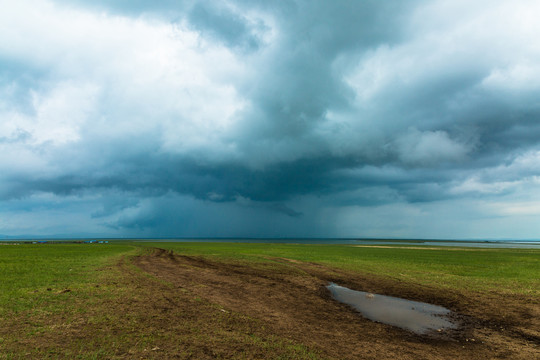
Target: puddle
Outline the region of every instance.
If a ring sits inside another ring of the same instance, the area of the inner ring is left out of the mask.
[[[453,329],[457,328],[457,324],[451,321],[448,317],[451,311],[443,307],[421,302],[407,300],[399,298],[353,290],[331,283],[327,287],[331,293],[334,299],[351,306],[358,311],[365,317],[371,320],[395,326],[412,331],[419,334],[424,334],[434,331],[441,331],[447,329]]]

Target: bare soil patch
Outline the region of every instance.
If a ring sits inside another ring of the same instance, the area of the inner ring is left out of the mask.
[[[147,273],[132,265],[126,257],[114,264],[96,271],[96,278],[101,280],[95,287],[95,292],[80,294],[76,291],[50,291],[51,296],[62,297],[66,306],[58,310],[46,311],[42,308],[35,308],[30,312],[9,314],[0,318],[0,359],[204,359],[310,359],[314,356],[301,344],[276,336],[264,328],[264,323],[240,312],[232,312],[193,293]],[[145,259],[158,264],[164,259],[150,255],[137,260]]]
[[[274,335],[305,345],[323,358],[346,359],[489,359],[498,358],[531,359],[539,357],[539,299],[519,295],[513,296],[462,291],[450,293],[440,289],[411,284],[395,279],[360,274],[329,268],[325,266],[279,258],[266,262],[253,262],[182,256],[165,250],[157,249],[152,254],[134,258],[134,263],[144,271],[174,285],[178,291],[184,290],[221,307],[225,311],[257,319],[261,330],[266,336]],[[459,330],[421,336],[390,326],[364,319],[355,311],[331,298],[325,287],[329,281],[354,289],[405,298],[444,306],[456,312],[462,324]]]
[[[81,295],[77,289],[52,289],[46,293],[53,297],[62,297],[66,306],[61,310],[47,312],[39,306],[28,313],[15,313],[0,319],[0,359],[54,358],[60,359],[372,359],[536,359],[540,357],[540,323],[539,300],[530,296],[480,293],[465,290],[453,292],[409,283],[403,280],[344,271],[319,264],[281,258],[248,261],[209,257],[184,256],[160,249],[155,249],[146,254],[122,260],[96,272],[95,290]],[[325,286],[331,281],[353,289],[405,298],[444,306],[458,313],[463,326],[458,330],[421,336],[401,329],[367,320],[350,308],[333,300]]]

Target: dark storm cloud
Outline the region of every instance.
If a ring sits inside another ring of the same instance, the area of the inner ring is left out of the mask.
[[[242,17],[232,12],[226,8],[216,8],[206,3],[201,2],[194,5],[191,9],[188,17],[191,25],[196,29],[202,32],[203,35],[208,35],[215,38],[219,41],[223,41],[227,46],[244,48],[253,52],[258,49],[260,40],[253,32],[251,28]],[[265,30],[263,24],[259,24],[263,31]]]
[[[329,170],[338,166],[329,158],[325,164],[320,159],[309,161],[299,161],[288,164],[273,165],[261,170],[250,169],[233,163],[208,166],[198,164],[196,159],[189,159],[162,157],[158,155],[138,153],[131,159],[123,158],[121,166],[115,166],[113,159],[107,159],[107,166],[112,167],[106,171],[99,169],[81,169],[75,174],[47,177],[37,177],[32,180],[27,177],[13,177],[13,186],[3,197],[8,198],[27,196],[34,191],[52,192],[63,195],[76,194],[88,189],[101,189],[114,188],[124,191],[134,192],[144,196],[162,195],[170,191],[194,196],[195,198],[221,202],[234,200],[238,197],[245,197],[255,201],[271,202],[289,200],[292,196],[314,193],[324,193],[332,189]],[[62,157],[62,161],[70,162],[77,160],[69,157]],[[286,211],[284,207],[274,207],[292,215],[296,214],[291,211]]]
[[[308,133],[315,124],[322,120],[328,109],[346,107],[353,95],[350,90],[342,81],[340,72],[332,68],[339,55],[352,51],[364,51],[378,44],[394,43],[403,36],[399,31],[401,18],[408,10],[405,2],[391,9],[371,1],[363,2],[348,2],[336,7],[327,2],[300,1],[279,3],[277,9],[272,9],[277,15],[280,42],[273,50],[275,54],[264,59],[260,66],[262,70],[249,86],[251,97],[257,105],[263,119],[260,124],[256,123],[249,136],[295,137]]]
[[[45,192],[61,198],[96,198],[89,216],[112,229],[173,234],[176,224],[197,223],[181,234],[197,234],[205,228],[190,210],[201,216],[207,210],[215,224],[225,225],[219,214],[228,210],[229,235],[242,226],[240,219],[253,218],[253,234],[271,232],[272,226],[263,224],[268,216],[293,233],[293,221],[313,226],[327,209],[375,208],[400,204],[426,204],[475,199],[490,201],[521,191],[539,176],[540,96],[540,55],[530,45],[530,34],[519,27],[499,30],[497,22],[506,5],[497,2],[499,12],[477,5],[463,11],[443,2],[409,1],[396,2],[262,1],[197,2],[99,1],[90,3],[57,1],[47,14],[84,23],[79,37],[62,36],[49,39],[50,48],[34,44],[43,36],[28,29],[17,48],[6,40],[0,68],[0,118],[0,145],[16,157],[3,159],[0,196],[5,201],[28,199]]]

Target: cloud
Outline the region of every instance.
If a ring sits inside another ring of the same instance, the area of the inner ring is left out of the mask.
[[[540,28],[533,15],[538,5],[530,2],[403,1],[398,4],[375,1],[336,3],[321,1],[259,2],[238,0],[215,3],[192,1],[95,1],[29,0],[3,3],[0,24],[0,197],[5,215],[13,220],[18,203],[30,206],[36,214],[44,214],[59,201],[85,221],[85,231],[97,233],[163,235],[229,234],[294,236],[320,233],[352,236],[384,234],[396,216],[413,221],[418,230],[403,223],[387,234],[434,234],[435,226],[420,225],[426,219],[452,233],[452,226],[434,220],[437,213],[456,219],[461,204],[471,204],[478,217],[487,209],[478,202],[520,204],[524,193],[537,191],[540,102],[540,51],[534,40]],[[35,231],[62,233],[60,215],[53,228],[35,227]],[[351,224],[368,209],[375,211],[358,227]],[[342,214],[351,221],[341,229],[338,215]],[[499,213],[519,217],[520,211]],[[38,194],[49,194],[50,198],[37,200]],[[76,202],[77,196],[85,200],[84,206]],[[210,232],[204,221],[214,224]],[[15,233],[17,227],[4,225]]]
[[[453,162],[463,160],[468,152],[470,151],[469,146],[450,139],[448,135],[445,131],[430,131],[420,132],[415,129],[410,129],[406,134],[396,139],[397,150],[399,158],[404,164],[411,165],[436,165],[446,162]]]
[[[191,9],[189,15],[189,23],[196,29],[200,30],[203,35],[208,34],[208,36],[216,39],[233,48],[237,47],[245,49],[249,51],[255,51],[259,48],[261,40],[257,33],[264,33],[267,29],[263,21],[251,20],[240,14],[235,14],[231,9],[224,6],[220,7],[210,6],[201,2],[194,5]]]

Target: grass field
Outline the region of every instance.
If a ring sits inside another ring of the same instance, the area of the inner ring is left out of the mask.
[[[247,260],[262,260],[271,257],[283,257],[303,261],[320,263],[330,266],[355,271],[386,276],[422,284],[438,286],[450,289],[466,288],[476,290],[494,290],[512,293],[522,293],[540,296],[540,250],[518,249],[452,248],[444,247],[423,249],[416,247],[399,247],[395,246],[375,247],[359,247],[344,245],[299,245],[208,243],[169,243],[156,243],[140,244],[144,246],[158,246],[185,254],[232,258]]]
[[[69,289],[78,294],[84,294],[96,281],[96,271],[117,256],[134,251],[135,247],[127,245],[106,245],[68,244],[41,245],[33,244],[31,245],[4,245],[0,247],[0,314],[10,311],[16,312],[39,308],[43,306],[64,306],[62,298],[53,295]]]
[[[317,289],[328,279],[338,279],[358,287],[370,286],[375,290],[392,294],[403,293],[404,297],[445,301],[464,311],[484,322],[513,327],[511,340],[484,335],[495,340],[489,349],[494,354],[507,354],[509,358],[526,358],[538,350],[538,331],[533,329],[540,304],[540,250],[508,249],[361,247],[334,245],[310,245],[207,243],[151,243],[122,241],[105,244],[0,245],[0,359],[39,358],[107,359],[112,358],[238,358],[348,358],[335,349],[319,345],[332,338],[327,330],[319,339],[317,334],[297,335],[310,320],[307,304],[304,324],[278,323],[264,316],[276,306],[287,308],[285,297],[275,304],[256,295],[275,285],[275,292],[292,291],[287,284],[300,284],[300,290]],[[419,342],[404,335],[403,345],[413,349],[408,357],[392,343],[388,354],[381,352],[372,358],[391,358],[399,354],[404,358],[414,358],[441,345],[427,340]],[[353,348],[363,341],[379,342],[390,331],[380,325],[365,324]],[[446,341],[440,358],[460,357],[462,338],[455,346]],[[250,309],[236,300],[245,291],[247,300],[252,295],[266,307]],[[339,306],[316,291],[312,294],[317,306]],[[506,306],[520,306],[522,310],[500,314]],[[150,256],[154,248],[173,251],[154,257]],[[239,289],[231,293],[219,284],[228,284]],[[467,336],[483,336],[481,331],[471,329]],[[336,337],[341,327],[329,321],[327,327],[336,326]],[[485,305],[475,307],[479,299],[486,299]],[[347,320],[347,309],[336,307],[333,311],[343,311]],[[275,319],[287,318],[284,312]],[[478,348],[478,355],[488,351]]]

